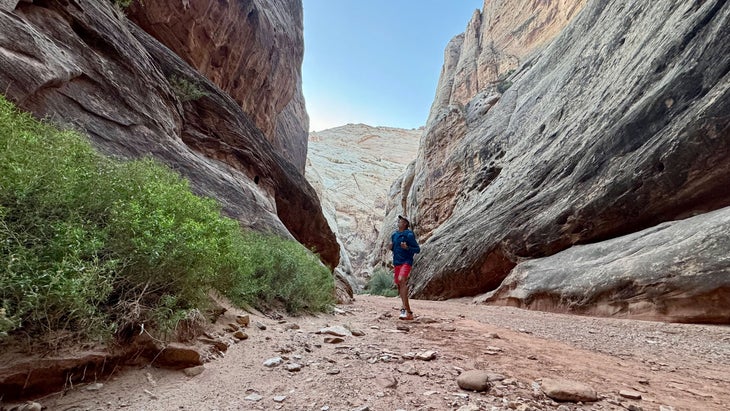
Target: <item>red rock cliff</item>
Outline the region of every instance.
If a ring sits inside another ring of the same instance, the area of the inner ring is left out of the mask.
[[[275,147],[303,173],[306,161],[308,120],[301,88],[301,67],[304,51],[303,28],[303,13],[301,0],[239,0],[223,1],[189,0],[179,1],[163,0],[159,1],[135,1],[129,9],[129,18],[169,48],[230,95],[253,120]]]
[[[0,11],[0,89],[22,109],[84,131],[102,152],[128,158],[152,156],[167,164],[191,181],[191,186],[196,192],[219,200],[227,214],[238,219],[245,227],[293,238],[319,253],[323,261],[333,269],[339,262],[339,246],[325,219],[316,193],[300,171],[263,135],[261,130],[233,99],[162,44],[131,22],[106,1],[79,0],[71,3],[58,1],[20,2]],[[182,84],[198,91],[197,96],[190,96]]]

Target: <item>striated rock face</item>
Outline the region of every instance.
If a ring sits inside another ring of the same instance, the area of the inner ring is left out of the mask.
[[[461,160],[454,162],[451,157],[461,144],[469,129],[468,124],[482,118],[499,100],[501,94],[496,87],[505,85],[509,76],[526,58],[555,37],[583,7],[587,0],[565,0],[545,2],[496,0],[484,2],[483,11],[475,10],[465,32],[453,38],[445,48],[444,63],[416,162],[408,170],[403,179],[395,182],[390,191],[386,221],[390,221],[400,213],[411,215],[414,231],[421,240],[428,239],[434,229],[450,217],[460,196],[461,187],[451,180],[459,181],[465,178]],[[381,236],[377,242],[376,251],[371,255],[370,264],[374,266],[387,264],[389,260],[389,236]],[[496,168],[480,170],[481,177],[490,179],[498,172]],[[419,191],[414,196],[409,193],[414,182]]]
[[[465,33],[455,37],[446,48],[445,59],[432,112],[437,108],[443,108],[450,104],[465,105],[478,93],[496,82],[506,73],[518,67],[525,57],[554,38],[577,14],[585,6],[586,0],[561,0],[545,1],[523,0],[484,0],[483,11],[476,10],[468,24]]]
[[[730,205],[730,100],[730,4],[724,1],[639,3],[626,0],[591,1],[548,46],[526,60],[508,79],[513,83],[503,94],[491,87],[479,91],[466,105],[451,104],[444,108],[435,103],[422,143],[405,204],[424,243],[413,273],[414,295],[430,298],[444,298],[479,294],[496,288],[520,261],[551,255],[577,244],[597,242],[635,232],[666,222],[708,212]],[[729,293],[730,289],[717,288],[716,293]],[[628,300],[630,293],[616,295]]]
[[[190,0],[180,1],[135,1],[129,9],[129,18],[165,45],[230,95],[252,119],[284,157],[291,161],[303,173],[306,160],[308,120],[301,88],[301,67],[304,51],[303,28],[303,13],[301,0],[245,0],[223,1]]]
[[[636,233],[594,244],[576,246],[551,256],[519,263],[497,290],[477,298],[478,301],[543,310],[682,322],[729,323],[730,291],[730,206],[723,209],[683,220],[664,223]]]
[[[419,208],[416,217],[419,228],[418,234],[427,239],[433,230],[450,217],[462,192],[458,184],[453,184],[451,180],[461,180],[465,178],[461,161],[454,162],[451,157],[462,144],[471,124],[481,119],[499,100],[500,92],[511,83],[510,75],[529,56],[556,36],[584,6],[586,0],[566,0],[543,2],[528,0],[510,1],[484,1],[483,11],[476,10],[467,26],[465,33],[455,37],[446,47],[443,66],[415,170],[415,186],[422,188],[418,195],[410,195],[409,208]],[[495,167],[480,170],[480,179],[492,179],[497,171]]]
[[[226,212],[247,227],[292,237],[320,253],[324,262],[334,269],[340,259],[336,240],[323,215],[316,193],[293,164],[282,157],[235,101],[165,47],[129,21],[106,2],[81,0],[73,3],[56,2],[20,3],[12,10],[0,10],[0,88],[24,110],[80,129],[90,136],[94,144],[106,153],[123,157],[153,156],[172,167],[190,180],[194,191],[220,200]]]
[[[386,189],[403,171],[408,163],[415,158],[422,129],[408,130],[385,127],[373,127],[362,124],[349,124],[343,126],[310,134],[307,177],[321,196],[325,213],[342,246],[340,268],[355,288],[361,288],[363,278],[370,274],[367,261],[381,232],[387,199]],[[388,236],[392,230],[395,223],[394,218],[385,224]]]

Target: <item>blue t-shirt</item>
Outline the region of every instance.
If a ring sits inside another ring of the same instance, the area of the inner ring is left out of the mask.
[[[413,265],[413,255],[420,252],[420,248],[416,240],[414,233],[411,230],[407,229],[403,231],[396,231],[392,234],[391,239],[392,244],[391,249],[393,253],[393,262],[394,266],[405,264]],[[400,243],[405,241],[408,247],[407,249],[401,248]]]

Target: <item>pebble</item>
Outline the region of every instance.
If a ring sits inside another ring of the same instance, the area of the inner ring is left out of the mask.
[[[620,390],[619,395],[625,398],[636,400],[640,400],[642,397],[641,393],[633,390]]]
[[[240,330],[238,330],[232,335],[239,340],[244,340],[249,338],[249,336],[244,332]]]
[[[42,411],[43,408],[41,404],[36,402],[28,401],[25,403],[12,408],[13,411]]]
[[[261,322],[260,321],[256,321],[255,324],[255,326],[261,330],[265,330],[267,329],[266,325],[265,325]]]
[[[397,386],[398,382],[394,376],[390,375],[381,375],[375,379],[375,382],[380,386],[384,388],[394,388]]]
[[[238,315],[236,318],[237,323],[243,326],[248,326],[250,323],[250,319],[249,315]]]
[[[285,369],[290,372],[297,372],[301,370],[303,366],[297,363],[290,363],[285,365]]]
[[[544,379],[542,382],[542,390],[547,396],[557,401],[584,402],[590,402],[597,401],[598,397],[596,392],[592,387],[580,382],[568,380]]]
[[[324,340],[325,343],[332,344],[336,344],[344,342],[344,339],[341,337],[325,337]]]
[[[457,377],[457,384],[461,389],[482,392],[488,391],[492,385],[489,380],[490,373],[480,370],[470,370],[463,373]]]
[[[321,329],[316,333],[321,334],[326,334],[335,336],[340,337],[352,336],[352,332],[343,326],[331,326],[333,327],[328,327]]]
[[[266,367],[272,368],[277,366],[283,363],[283,359],[280,357],[273,357],[275,358],[271,358],[264,361],[263,365]]]
[[[183,373],[187,376],[189,377],[193,377],[201,374],[205,369],[205,367],[201,365],[201,366],[190,367],[188,368],[183,369]]]
[[[283,402],[287,397],[283,395],[279,396],[277,396],[273,397],[273,401],[279,403]]]
[[[436,356],[436,352],[434,351],[424,351],[426,352],[416,353],[415,358],[419,360],[428,361],[433,360]]]
[[[500,381],[504,381],[506,378],[504,375],[496,373],[488,373],[488,378],[490,382]]]
[[[254,393],[249,395],[244,398],[245,400],[252,401],[256,402],[261,400],[263,397],[260,395],[256,393]]]
[[[103,386],[103,384],[101,383],[95,383],[87,386],[86,389],[88,391],[96,391],[100,390]]]

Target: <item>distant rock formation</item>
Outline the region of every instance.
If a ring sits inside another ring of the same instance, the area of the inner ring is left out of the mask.
[[[409,130],[386,127],[373,127],[362,124],[350,124],[310,134],[309,149],[306,176],[318,192],[323,204],[323,209],[332,229],[336,232],[342,248],[339,271],[348,278],[354,288],[362,288],[364,278],[371,274],[367,260],[371,254],[377,237],[381,234],[387,199],[387,187],[402,173],[408,163],[415,159],[422,129]],[[383,225],[391,230],[394,226],[395,218]]]
[[[291,161],[300,171],[304,172],[307,150],[308,119],[301,88],[301,68],[304,50],[303,27],[303,13],[301,0],[245,0],[227,1],[183,0],[134,1],[129,9],[128,17],[229,94],[244,110],[285,158]]]
[[[222,203],[225,212],[250,228],[293,238],[318,252],[325,263],[333,268],[339,263],[339,246],[324,217],[316,194],[297,167],[280,155],[278,150],[234,100],[164,46],[130,21],[107,1],[80,0],[73,2],[20,2],[0,11],[0,89],[23,109],[56,122],[71,125],[89,135],[95,145],[105,153],[129,158],[152,156],[167,164],[189,179],[197,193],[216,198]]]
[[[587,0],[568,0],[546,1],[522,0],[485,0],[482,12],[475,10],[465,32],[453,38],[446,48],[445,60],[431,113],[435,114],[435,109],[454,104],[466,105],[475,95],[505,78],[505,74],[519,67],[526,57],[551,40],[575,17],[585,4]]]
[[[449,66],[450,50],[459,50],[451,43],[442,77],[413,172],[404,176],[403,193],[394,197],[407,200],[405,209],[413,218],[424,247],[412,274],[415,295],[426,299],[477,295],[497,288],[516,265],[515,278],[492,298],[512,301],[523,292],[508,293],[515,283],[525,290],[542,288],[531,280],[546,275],[540,281],[567,285],[572,266],[545,268],[547,263],[565,262],[565,255],[529,265],[526,261],[555,254],[578,244],[595,243],[648,229],[662,223],[707,213],[730,206],[730,4],[723,1],[686,2],[678,0],[651,3],[622,0],[589,1],[549,45],[526,57],[514,73],[476,91],[469,100],[452,96],[459,76]],[[697,258],[693,270],[667,271],[653,288],[657,294],[645,294],[643,286],[625,286],[631,282],[616,282],[611,304],[627,309],[610,313],[631,316],[636,303],[666,305],[667,319],[674,321],[704,321],[698,310],[708,312],[713,306],[686,308],[709,301],[726,301],[730,292],[730,277],[711,274],[722,268],[726,252],[714,260]],[[574,298],[547,298],[557,302],[551,309],[601,312],[602,296],[584,295],[585,306],[576,307]],[[646,266],[632,265],[630,274],[637,285],[653,274]],[[673,281],[669,274],[707,276],[708,281]],[[635,242],[612,241],[616,259]],[[708,214],[709,224],[724,227],[719,214]],[[710,244],[687,243],[688,250],[713,249]],[[672,293],[673,284],[682,284],[682,294]],[[485,10],[498,6],[498,2],[485,2]],[[535,296],[518,304],[530,307]],[[596,275],[611,276],[608,271],[595,270]],[[441,91],[453,90],[447,101]],[[677,235],[692,235],[685,228]],[[600,286],[584,292],[600,292]]]

